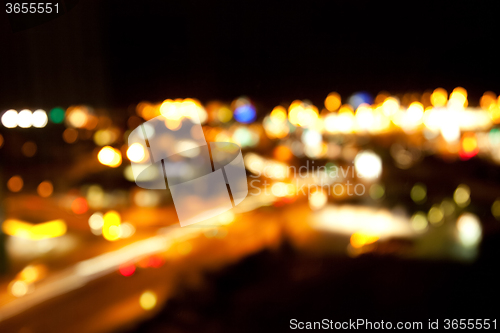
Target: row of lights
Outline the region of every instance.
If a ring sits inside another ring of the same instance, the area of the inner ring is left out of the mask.
[[[34,127],[38,128],[42,128],[46,126],[48,122],[48,116],[44,110],[37,110],[33,112],[26,109],[19,112],[19,113],[15,110],[9,110],[4,113],[1,118],[1,122],[4,127],[9,128],[13,128],[17,127],[26,128]]]

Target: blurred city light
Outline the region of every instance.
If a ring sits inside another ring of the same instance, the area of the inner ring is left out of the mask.
[[[122,160],[121,153],[118,149],[113,148],[109,146],[105,146],[99,151],[98,155],[98,159],[101,164],[112,167],[117,167],[121,164]]]
[[[460,184],[455,191],[453,196],[454,200],[458,206],[463,207],[467,206],[470,202],[470,189],[467,185],[463,184]]]
[[[40,183],[37,188],[37,192],[41,197],[46,198],[50,196],[53,192],[53,186],[51,182],[49,181],[44,181]]]
[[[157,297],[155,293],[151,291],[146,291],[141,294],[139,301],[141,307],[145,310],[149,310],[153,309],[156,305],[157,301]]]
[[[56,108],[51,109],[49,113],[49,117],[51,121],[57,124],[59,124],[63,122],[64,121],[65,113],[64,109],[63,109],[59,107],[54,107]]]
[[[8,219],[3,222],[2,228],[3,232],[8,235],[32,240],[37,240],[57,237],[61,236],[65,234],[67,229],[65,222],[62,220],[55,220],[37,224],[34,224],[27,222],[14,219]]]
[[[463,246],[467,247],[471,247],[477,245],[480,240],[482,236],[482,228],[478,218],[474,214],[468,213],[464,213],[458,218],[457,223],[458,237]]]
[[[115,241],[120,238],[120,234],[121,218],[118,212],[114,211],[110,211],[103,215],[103,221],[102,234],[105,239],[111,241]]]
[[[411,198],[415,203],[419,204],[425,202],[427,197],[427,189],[425,185],[426,184],[418,183],[412,187],[410,194]]]
[[[337,111],[341,104],[341,98],[339,94],[335,92],[331,92],[326,98],[324,102],[325,108],[329,111]]]
[[[15,128],[18,124],[18,114],[16,110],[8,110],[2,115],[1,120],[2,123],[4,127],[9,128]]]
[[[360,248],[366,245],[371,244],[377,241],[380,238],[376,235],[369,234],[361,231],[353,233],[350,239],[350,243],[352,247],[356,248]]]
[[[33,120],[33,115],[31,111],[26,109],[21,111],[20,111],[17,117],[17,123],[19,127],[24,128],[28,128],[32,126]]]
[[[37,110],[33,113],[32,118],[33,127],[42,128],[46,126],[48,122],[48,118],[46,112],[43,110]]]
[[[10,178],[7,183],[7,188],[12,192],[19,192],[23,188],[24,184],[22,177],[18,175],[17,175]]]
[[[371,151],[362,151],[356,155],[354,161],[354,165],[359,176],[368,179],[375,179],[379,177],[382,171],[382,161],[380,157],[376,154]]]
[[[128,148],[127,153],[127,157],[132,161],[138,163],[142,161],[144,159],[145,155],[145,150],[143,146],[139,143],[134,143]]]

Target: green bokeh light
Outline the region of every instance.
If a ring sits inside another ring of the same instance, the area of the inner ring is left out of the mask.
[[[65,113],[64,109],[63,109],[59,107],[56,107],[51,110],[50,109],[49,117],[51,121],[57,124],[62,123],[64,119]]]

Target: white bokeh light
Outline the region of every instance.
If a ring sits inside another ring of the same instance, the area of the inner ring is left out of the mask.
[[[31,111],[26,109],[19,112],[17,120],[18,126],[22,128],[28,128],[32,126],[33,120],[33,115]]]
[[[379,177],[382,171],[382,160],[378,155],[371,151],[363,151],[358,153],[354,160],[354,165],[358,175],[364,178],[371,179],[375,179]]]
[[[16,110],[7,110],[2,116],[1,121],[4,127],[9,128],[15,128],[18,124],[18,114]]]
[[[37,128],[42,128],[46,126],[48,122],[48,118],[46,113],[45,111],[40,109],[35,111],[32,116],[32,125]]]

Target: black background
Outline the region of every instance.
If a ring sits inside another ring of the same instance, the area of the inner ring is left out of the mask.
[[[374,94],[382,90],[397,93],[412,91],[421,92],[441,86],[450,91],[457,86],[464,86],[469,92],[471,104],[475,104],[483,92],[489,90],[500,92],[498,60],[499,3],[469,3],[401,2],[397,4],[372,1],[226,1],[105,0],[101,1],[85,0],[78,3],[71,11],[47,23],[19,32],[12,32],[4,11],[0,31],[0,108],[48,108],[80,103],[121,109],[142,100],[159,101],[167,98],[194,97],[204,102],[213,99],[230,100],[245,93],[267,108],[296,99],[309,99],[319,106],[328,93],[335,90],[345,97],[356,91],[364,90]]]

